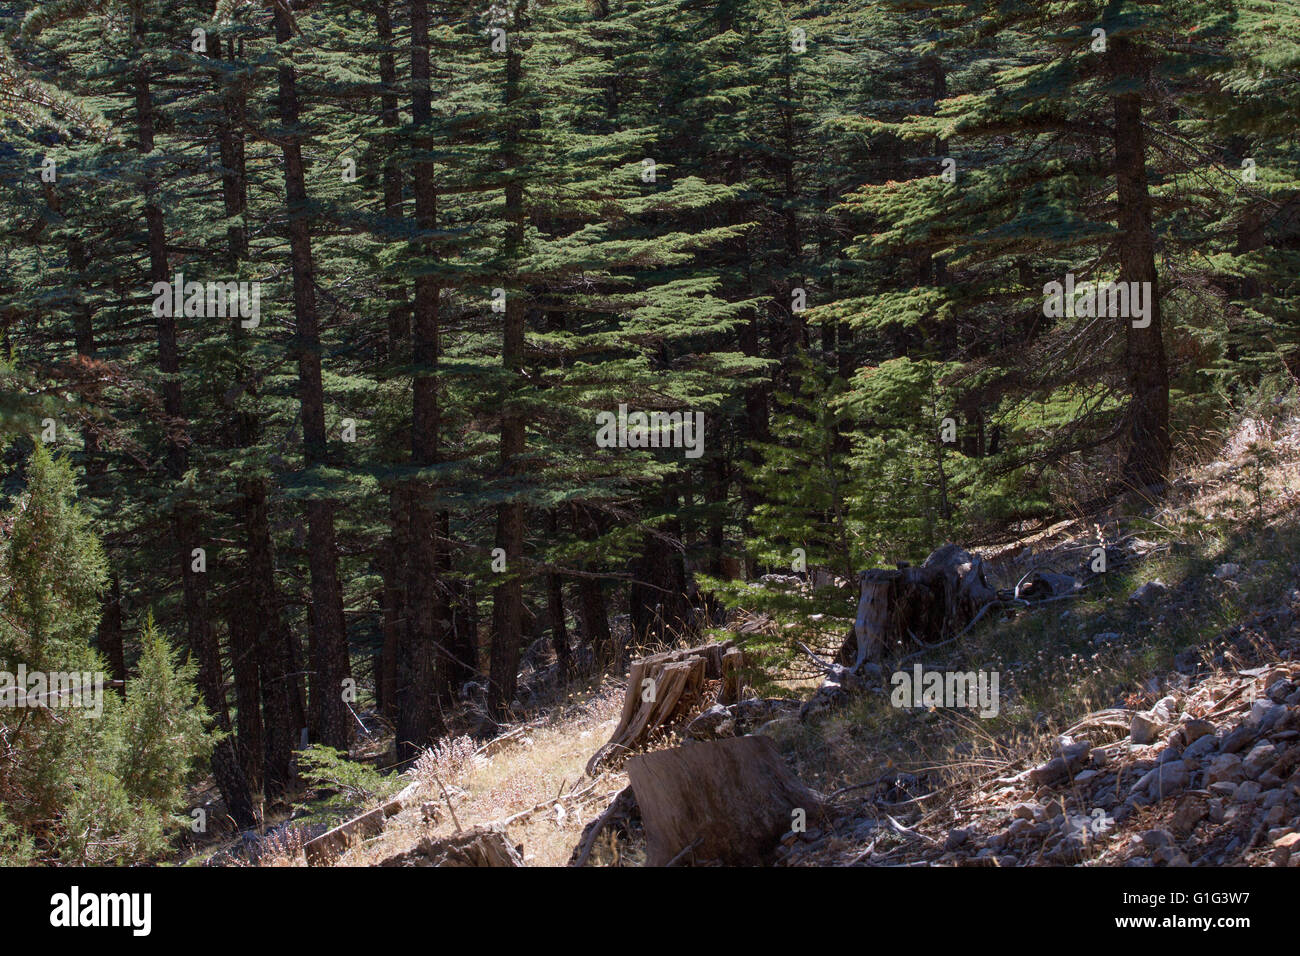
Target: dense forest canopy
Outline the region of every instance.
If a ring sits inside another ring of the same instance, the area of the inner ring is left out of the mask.
[[[858,569],[911,558],[949,540],[976,542],[1119,493],[1153,496],[1234,401],[1279,389],[1300,370],[1299,3],[1289,0],[1004,3],[897,0],[588,0],[231,2],[50,0],[0,4],[0,420],[5,589],[69,587],[49,608],[3,596],[0,647],[11,662],[43,649],[68,667],[100,663],[117,682],[142,680],[164,709],[193,681],[213,742],[188,725],[178,756],[206,758],[235,821],[251,824],[255,793],[280,802],[295,790],[303,739],[346,750],[368,709],[392,722],[400,762],[445,733],[477,694],[495,722],[527,711],[520,661],[538,647],[574,677],[624,665],[634,649],[698,635],[738,603],[832,633],[852,623]],[[83,561],[33,568],[12,532],[33,500],[64,522],[55,538]],[[756,596],[745,583],[766,572],[801,575],[816,591]],[[75,798],[28,766],[4,786],[44,786],[46,815]],[[162,814],[176,768],[159,765],[149,778]],[[26,641],[36,621],[58,640]]]

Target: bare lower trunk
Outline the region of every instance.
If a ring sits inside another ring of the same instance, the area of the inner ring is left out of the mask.
[[[1124,468],[1124,482],[1133,489],[1163,482],[1168,472],[1171,450],[1169,427],[1169,382],[1164,348],[1150,196],[1148,191],[1141,93],[1128,93],[1114,98],[1115,136],[1115,171],[1117,192],[1120,283],[1147,283],[1149,315],[1136,325],[1133,319],[1121,319],[1125,324],[1125,363],[1130,400],[1128,411],[1129,452]],[[1144,67],[1137,48],[1130,39],[1119,37],[1111,42],[1115,75],[1140,81]]]
[[[229,652],[232,665],[237,712],[235,723],[237,732],[237,753],[250,789],[256,792],[262,789],[265,758],[258,663],[256,643],[249,628],[249,610],[252,600],[249,587],[246,582],[234,589],[227,615],[229,635]]]
[[[219,647],[208,612],[202,573],[194,571],[189,544],[193,539],[196,522],[192,514],[182,511],[175,516],[174,529],[180,551],[189,643],[197,658],[199,687],[205,706],[216,730],[224,736],[215,746],[211,760],[213,774],[231,817],[242,829],[256,824],[249,784],[238,758],[225,694]]]
[[[259,693],[262,706],[264,751],[263,788],[268,801],[283,799],[294,785],[293,756],[297,728],[292,697],[297,694],[294,673],[294,657],[289,633],[282,620],[274,589],[274,556],[268,521],[265,486],[259,479],[246,485],[244,500],[245,514],[244,526],[248,577],[247,632],[256,656],[259,675]]]

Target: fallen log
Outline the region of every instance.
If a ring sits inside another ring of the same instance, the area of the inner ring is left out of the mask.
[[[351,846],[376,835],[384,829],[387,819],[399,812],[418,789],[418,784],[412,784],[379,807],[346,821],[305,844],[303,848],[308,866],[322,866],[329,865]]]
[[[809,824],[822,815],[823,797],[803,784],[784,763],[772,740],[761,735],[689,744],[635,756],[628,761],[627,771],[647,838],[647,866],[684,865],[756,865],[764,863],[782,836],[799,823]]]
[[[619,722],[610,738],[592,757],[586,766],[586,772],[593,776],[603,766],[616,766],[632,751],[646,745],[654,735],[684,718],[703,700],[706,681],[718,681],[724,694],[729,680],[733,689],[738,687],[742,659],[726,656],[734,650],[734,641],[664,652],[639,659],[632,664]]]
[[[383,831],[386,819],[402,809],[399,801],[391,801],[385,805],[347,821],[305,844],[303,848],[308,866],[328,866],[352,845],[374,836]]]

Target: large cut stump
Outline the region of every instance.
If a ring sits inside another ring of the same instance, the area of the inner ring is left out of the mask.
[[[632,664],[620,720],[610,739],[589,760],[585,770],[593,777],[602,765],[617,765],[632,751],[645,745],[655,734],[682,719],[703,699],[706,681],[720,681],[722,693],[738,693],[740,661],[733,655],[733,641],[659,653],[639,659]]]
[[[689,864],[758,865],[764,862],[782,837],[799,819],[809,824],[821,813],[823,798],[802,784],[786,767],[771,739],[761,735],[689,744],[636,756],[628,761],[627,770],[647,839],[647,865]]]
[[[854,628],[840,649],[839,660],[845,664],[852,662],[854,671],[859,670],[865,661],[879,659],[887,649],[894,649],[914,641],[927,643],[955,635],[970,623],[983,607],[996,599],[996,590],[986,582],[982,560],[953,544],[946,544],[930,555],[920,567],[866,570],[860,574],[860,597]]]

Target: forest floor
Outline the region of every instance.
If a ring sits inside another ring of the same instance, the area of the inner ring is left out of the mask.
[[[1013,542],[980,550],[998,587],[1010,587],[1033,567],[1069,573],[1084,564],[1100,540],[1118,546],[1114,565],[1071,600],[1007,612],[921,660],[926,670],[998,672],[1001,706],[987,719],[968,709],[894,707],[888,692],[860,694],[847,706],[805,721],[787,717],[765,727],[802,781],[832,798],[824,818],[783,839],[774,861],[786,865],[974,865],[1209,863],[1300,863],[1300,553],[1300,419],[1277,426],[1247,420],[1231,435],[1214,460],[1185,471],[1158,506],[1079,516]],[[479,826],[503,827],[527,866],[565,865],[586,826],[628,782],[620,770],[587,777],[584,764],[615,728],[624,688],[617,679],[587,685],[486,746],[467,737],[446,739],[411,772],[354,809],[375,807],[401,786],[415,782],[381,833],[345,851],[338,865],[378,865],[428,837],[437,839]],[[256,862],[260,865],[305,865],[301,844],[327,827],[310,816],[281,825]],[[634,834],[600,840],[591,863],[635,866],[644,859],[644,843]]]
[[[1100,537],[1127,541],[1132,559],[1098,577],[1075,599],[1015,612],[924,658],[926,671],[998,670],[1002,707],[986,720],[965,709],[895,709],[886,695],[864,695],[823,720],[785,725],[775,735],[798,775],[826,792],[856,784],[836,802],[823,827],[787,836],[777,858],[792,865],[1057,864],[1300,864],[1300,835],[1300,627],[1300,421],[1278,428],[1245,421],[1213,461],[1185,473],[1159,508],[1132,515],[1096,515],[1056,526],[1047,534],[986,552],[999,586],[1010,586],[1033,565],[1070,573],[1086,560]]]

